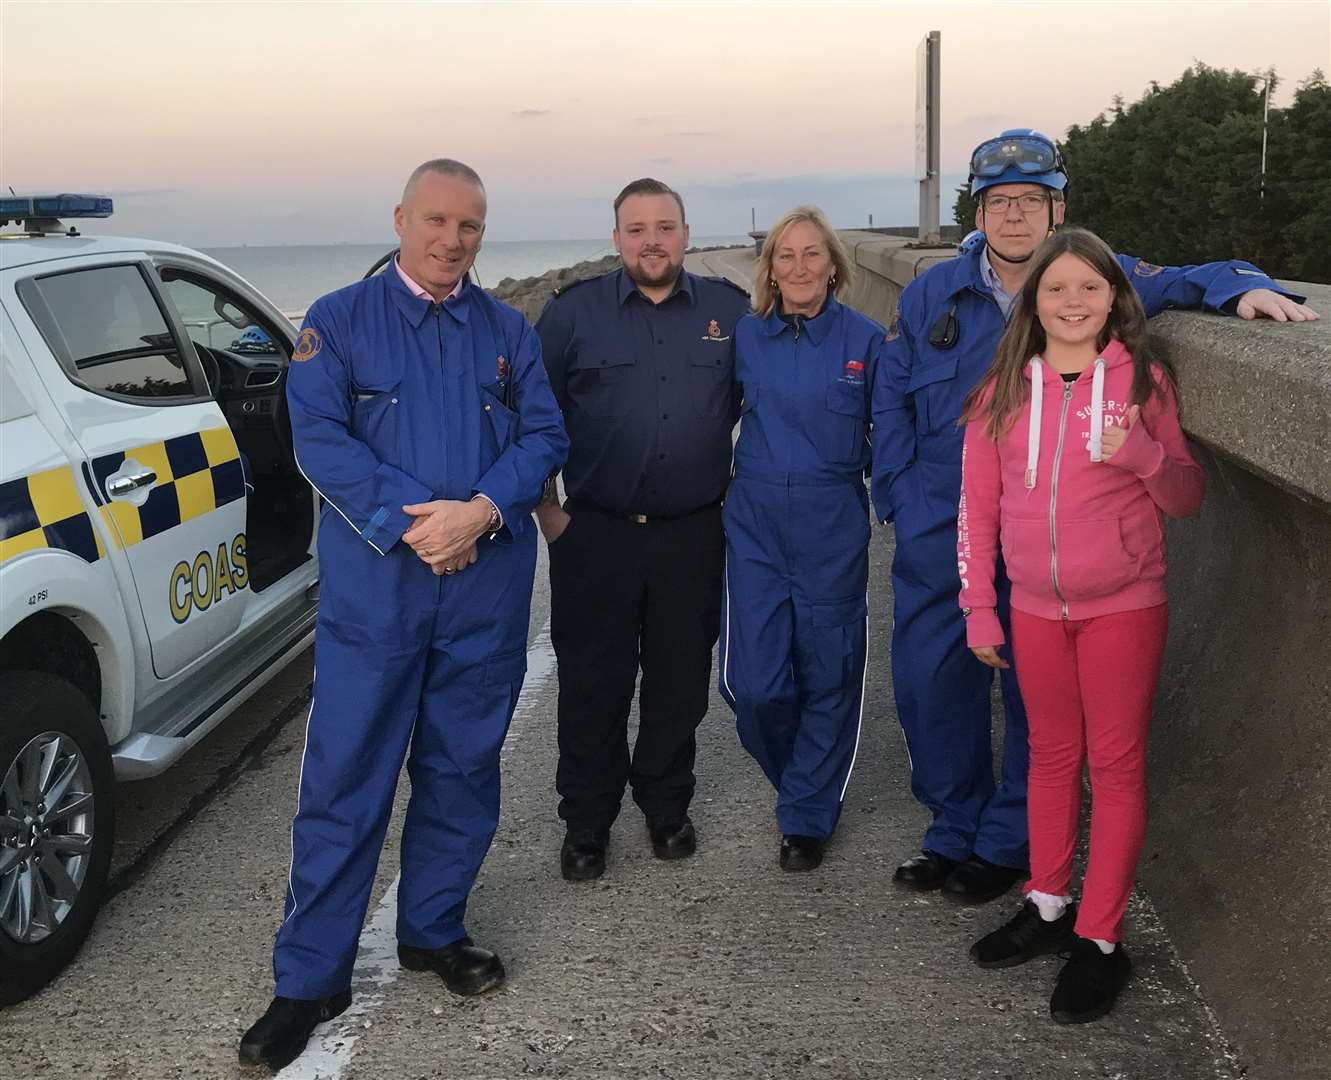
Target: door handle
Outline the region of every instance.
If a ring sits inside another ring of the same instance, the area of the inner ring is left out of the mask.
[[[127,496],[137,489],[153,484],[158,477],[153,469],[147,469],[141,472],[112,478],[107,481],[106,487],[108,495],[113,498]]]

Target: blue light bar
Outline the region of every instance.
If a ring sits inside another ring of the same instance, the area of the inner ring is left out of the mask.
[[[109,197],[94,195],[65,193],[56,194],[0,198],[0,223],[10,220],[17,222],[34,219],[105,218],[113,214],[113,200]]]

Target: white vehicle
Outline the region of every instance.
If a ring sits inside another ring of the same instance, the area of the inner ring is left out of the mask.
[[[89,931],[104,890],[113,840],[113,780],[149,777],[169,767],[312,640],[317,602],[316,497],[296,466],[283,390],[296,333],[289,320],[251,286],[211,258],[178,246],[140,240],[83,237],[54,219],[110,214],[110,200],[84,196],[0,199],[0,226],[16,221],[25,231],[0,238],[0,1006],[29,997],[68,963]]]

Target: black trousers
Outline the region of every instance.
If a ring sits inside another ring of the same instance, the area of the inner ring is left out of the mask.
[[[617,815],[626,786],[631,782],[634,800],[649,819],[670,820],[684,815],[694,792],[695,731],[707,711],[711,680],[711,653],[718,636],[724,551],[720,507],[709,507],[684,517],[639,524],[572,499],[565,505],[573,520],[549,548],[551,584],[551,635],[559,669],[557,789],[561,798],[559,812],[570,830],[607,830]],[[626,728],[640,666],[639,735],[630,756]]]

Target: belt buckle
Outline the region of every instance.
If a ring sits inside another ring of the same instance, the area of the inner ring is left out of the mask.
[[[628,516],[630,521],[642,525],[648,523],[648,516],[643,514],[629,514]]]

